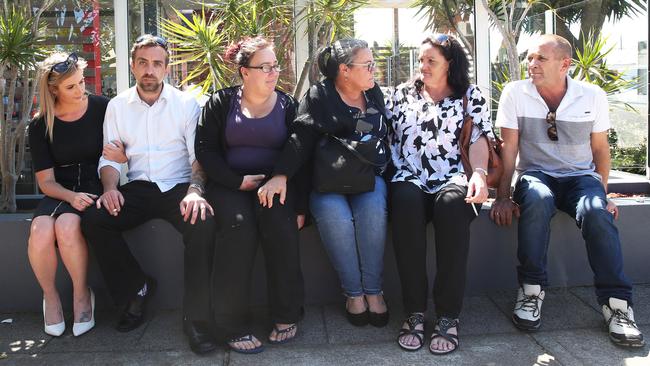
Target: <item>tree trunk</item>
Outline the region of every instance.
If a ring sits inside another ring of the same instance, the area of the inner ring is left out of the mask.
[[[583,12],[581,20],[581,32],[578,41],[574,44],[574,48],[583,52],[583,43],[585,42],[585,38],[589,37],[590,35],[597,36],[602,28],[606,16],[605,11],[605,5],[603,0],[591,1],[587,4],[583,5]]]
[[[16,194],[15,190],[17,179],[18,178],[16,174],[4,174],[2,178],[2,193],[0,196],[0,212],[8,212],[12,213],[16,212],[17,207],[16,204]]]
[[[324,16],[319,22],[315,28],[316,29],[311,30],[312,34],[309,35],[310,41],[310,50],[308,59],[306,60],[293,92],[293,96],[296,98],[300,98],[302,96],[304,85],[307,80],[311,70],[315,62],[314,54],[318,51],[318,34],[324,23]]]

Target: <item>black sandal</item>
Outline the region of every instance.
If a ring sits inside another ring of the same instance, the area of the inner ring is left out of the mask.
[[[247,335],[229,340],[227,343],[231,350],[238,353],[245,354],[255,354],[264,351],[264,346],[262,343],[258,346],[251,349],[247,349],[235,347],[234,344],[240,342],[250,342],[254,344],[253,337],[252,333]]]
[[[273,340],[272,340],[269,335],[268,342],[271,344],[283,344],[295,338],[297,334],[297,332],[291,337],[285,338],[281,340],[277,340],[277,339],[280,335],[284,334],[289,333],[295,329],[297,329],[297,324],[294,323],[294,324],[284,329],[279,329],[276,323],[275,325],[274,323],[273,330],[276,334],[276,340]]]
[[[433,333],[431,337],[432,342],[436,337],[441,337],[453,344],[455,346],[451,350],[443,351],[433,350],[430,342],[429,350],[432,354],[437,355],[443,355],[451,353],[457,350],[459,346],[459,340],[458,335],[450,334],[448,333],[449,329],[455,327],[458,333],[459,319],[452,319],[445,317],[439,317],[434,325],[439,329],[434,329]]]
[[[398,345],[403,349],[407,351],[416,351],[423,347],[424,341],[424,330],[415,329],[420,324],[424,325],[424,315],[419,313],[413,313],[406,319],[406,323],[409,329],[401,328],[398,335],[397,340]],[[412,335],[416,337],[419,341],[418,345],[414,346],[405,345],[400,341],[401,337],[407,335]]]

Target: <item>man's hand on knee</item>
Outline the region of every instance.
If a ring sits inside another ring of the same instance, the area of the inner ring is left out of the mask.
[[[500,226],[507,225],[511,225],[513,215],[519,219],[520,213],[519,207],[511,198],[507,198],[498,198],[493,202],[490,213],[490,217],[496,224]]]
[[[99,198],[96,202],[96,206],[99,210],[103,206],[107,211],[110,215],[114,216],[118,215],[125,201],[123,196],[121,192],[116,189],[112,189],[104,192]]]
[[[183,199],[180,203],[180,211],[182,215],[185,222],[189,219],[191,224],[194,225],[199,216],[203,222],[208,218],[208,211],[211,216],[215,215],[213,209],[207,201],[201,196],[197,193],[193,192],[189,192]]]

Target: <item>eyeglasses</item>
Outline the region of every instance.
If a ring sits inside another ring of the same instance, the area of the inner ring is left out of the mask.
[[[429,36],[428,36],[425,42],[428,41],[432,43],[433,44],[438,45],[444,47],[448,46],[450,42],[450,36],[445,34],[433,34]]]
[[[546,122],[550,125],[547,131],[548,138],[553,141],[558,141],[558,135],[556,123],[556,112],[549,111],[546,117]]]
[[[67,72],[70,68],[78,62],[78,57],[76,53],[71,53],[65,61],[54,64],[51,68],[50,72],[54,71],[55,72],[59,73],[59,74]]]
[[[350,63],[347,65],[360,66],[365,66],[369,72],[373,70],[376,66],[376,62],[368,62],[366,63]]]
[[[245,66],[246,68],[253,69],[258,69],[267,74],[273,72],[271,71],[281,72],[282,70],[281,66],[278,64],[274,65],[264,64],[260,66]]]
[[[163,38],[162,37],[149,34],[145,34],[136,38],[135,43],[140,43],[149,39],[154,41],[155,43],[164,48],[167,49],[167,41]]]

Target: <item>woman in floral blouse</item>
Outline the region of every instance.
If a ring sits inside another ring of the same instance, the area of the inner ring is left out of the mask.
[[[405,311],[408,315],[399,333],[398,344],[406,350],[418,350],[424,343],[424,314],[426,310],[428,286],[426,264],[426,225],[429,220],[434,224],[436,251],[436,276],[433,289],[433,295],[437,317],[429,348],[433,354],[444,354],[452,352],[458,347],[458,324],[464,293],[469,242],[469,226],[488,195],[486,180],[488,155],[487,135],[491,135],[492,131],[487,102],[477,87],[469,83],[469,63],[462,47],[454,37],[441,34],[429,36],[422,42],[419,53],[420,74],[416,80],[399,86],[388,94],[386,108],[391,127],[391,155],[396,171],[391,180],[391,211],[393,230],[393,240],[402,287]],[[470,161],[475,170],[465,175],[461,161],[459,138],[465,112],[474,118],[470,150]]]

